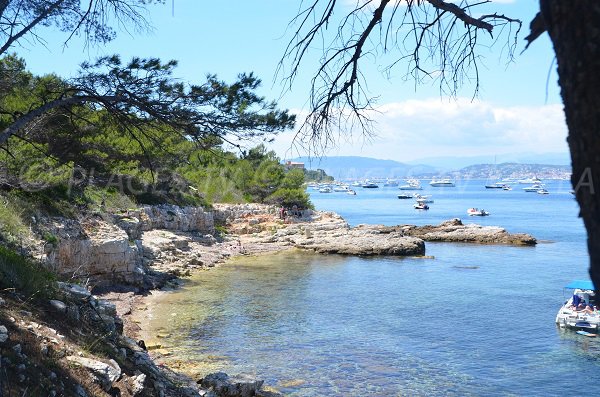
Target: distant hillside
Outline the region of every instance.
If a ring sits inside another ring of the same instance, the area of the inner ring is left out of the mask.
[[[430,165],[418,164],[408,164],[395,161],[356,156],[332,156],[334,157],[315,158],[301,157],[290,160],[305,163],[305,168],[314,170],[321,169],[338,180],[374,178],[404,178],[411,177],[430,178],[442,175],[458,179],[486,179],[521,178],[537,176],[542,179],[564,179],[570,177],[571,169],[570,165],[526,164],[515,162],[505,162],[501,164],[476,164],[461,168],[457,167],[451,170],[437,168]]]
[[[521,153],[503,154],[495,156],[490,155],[472,156],[453,156],[431,157],[423,158],[408,162],[410,164],[427,164],[440,170],[446,171],[457,170],[474,164],[503,163],[538,164],[549,164],[565,166],[571,165],[569,153]]]
[[[376,178],[401,178],[437,172],[434,168],[427,165],[423,165],[419,164],[411,165],[391,160],[383,160],[372,158],[356,156],[333,156],[331,157],[316,158],[302,157],[291,159],[291,161],[305,163],[305,168],[314,170],[319,169],[323,169],[327,174],[333,176],[336,180],[351,179]]]
[[[536,176],[541,179],[565,179],[569,177],[571,173],[571,167],[564,165],[530,164],[510,163],[504,163],[500,164],[480,164],[468,166],[457,171],[447,173],[455,178],[468,179],[496,179],[513,178],[517,179]]]

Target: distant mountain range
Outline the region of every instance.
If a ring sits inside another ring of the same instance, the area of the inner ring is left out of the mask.
[[[434,167],[420,164],[408,164],[390,160],[383,160],[372,158],[356,156],[334,156],[330,157],[315,158],[301,157],[290,160],[292,161],[305,163],[305,168],[314,170],[319,169],[323,169],[328,175],[333,176],[336,180],[374,178],[402,178],[438,172]]]
[[[485,155],[487,156],[471,156],[459,157],[455,156],[433,157],[423,158],[413,161],[408,161],[407,164],[426,164],[436,168],[441,171],[447,171],[456,170],[476,164],[494,164],[509,163],[532,164],[542,164],[561,165],[569,166],[571,163],[569,153],[530,153],[524,152],[522,153],[503,154],[495,156]]]
[[[427,178],[442,175],[463,179],[486,179],[519,178],[535,176],[544,179],[563,179],[569,177],[571,170],[570,165],[564,164],[565,160],[563,155],[548,154],[532,156],[531,157],[540,159],[555,160],[560,164],[540,163],[505,162],[498,164],[492,164],[488,163],[478,164],[469,163],[467,166],[459,165],[470,159],[479,159],[479,157],[460,159],[450,157],[444,158],[430,158],[438,166],[422,163],[406,163],[390,160],[384,160],[366,157],[354,156],[337,156],[317,158],[300,157],[290,160],[296,162],[304,162],[307,169],[323,169],[328,175],[332,176],[337,180],[362,179],[369,178],[398,178],[420,177]],[[460,166],[454,168],[440,167],[442,163],[449,165],[453,161]]]

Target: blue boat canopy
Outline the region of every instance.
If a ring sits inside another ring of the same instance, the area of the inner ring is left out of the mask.
[[[594,290],[594,286],[591,280],[574,280],[564,288],[572,289],[593,290]]]

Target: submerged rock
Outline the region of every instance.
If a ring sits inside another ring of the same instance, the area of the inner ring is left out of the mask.
[[[261,389],[264,382],[263,380],[258,380],[248,375],[240,375],[230,376],[223,372],[216,372],[218,373],[209,374],[198,382],[202,387],[211,389],[218,397],[250,397],[255,396],[257,392]]]

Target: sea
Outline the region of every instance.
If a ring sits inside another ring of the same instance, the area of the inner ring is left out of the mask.
[[[511,232],[527,232],[539,240],[534,247],[448,243],[426,243],[426,258],[377,257],[373,258],[315,254],[295,251],[254,257],[237,257],[223,266],[194,275],[178,290],[163,295],[153,309],[148,332],[161,335],[160,342],[168,352],[163,361],[184,362],[198,374],[221,371],[231,374],[247,373],[265,380],[265,384],[289,396],[587,396],[600,394],[600,338],[589,338],[555,326],[556,312],[570,294],[563,286],[576,279],[588,279],[588,259],[585,231],[569,181],[545,181],[549,195],[523,192],[524,185],[513,184],[513,190],[485,189],[486,180],[457,181],[455,187],[431,187],[424,180],[422,192],[434,200],[427,212],[413,209],[414,200],[398,200],[399,188],[357,189],[357,196],[308,190],[316,209],[338,212],[352,225],[365,224],[435,224],[456,217],[467,223],[501,226]],[[492,215],[485,217],[467,217],[469,207],[483,208]]]

